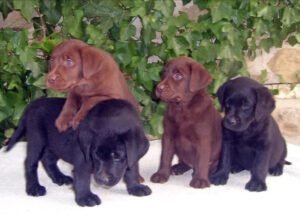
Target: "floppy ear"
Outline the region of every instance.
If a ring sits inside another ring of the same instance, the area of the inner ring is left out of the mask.
[[[256,100],[255,115],[255,119],[258,120],[259,120],[266,116],[270,115],[275,108],[275,102],[269,90],[265,87],[260,87],[262,88],[258,88],[254,89],[255,95],[256,93]]]
[[[191,73],[189,85],[189,89],[191,92],[195,92],[200,90],[201,89],[205,88],[212,82],[212,78],[206,69],[200,64],[196,62],[192,62],[194,63],[190,63],[190,69]]]
[[[218,88],[216,95],[217,93],[218,100],[221,106],[221,111],[223,111],[224,107],[224,102],[225,98],[224,100],[224,95],[226,88],[226,87],[228,83],[229,82],[225,82],[224,84],[219,87],[219,90]]]
[[[88,79],[95,74],[95,73],[100,71],[103,70],[105,64],[102,56],[100,51],[96,48],[94,48],[90,46],[87,46],[80,49],[81,61],[82,67],[81,72],[82,76],[84,79]],[[100,76],[101,76],[101,74],[97,75]]]
[[[145,155],[149,148],[149,141],[141,130],[137,128],[138,129],[133,130],[129,130],[128,132],[123,135],[123,141],[125,142],[127,158],[129,168],[133,167],[137,162],[139,159]]]

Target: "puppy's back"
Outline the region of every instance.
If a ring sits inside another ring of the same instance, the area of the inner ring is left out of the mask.
[[[44,128],[45,123],[49,124],[54,123],[55,118],[58,116],[64,104],[65,99],[61,98],[40,98],[35,100],[28,105],[25,110],[20,120],[17,128],[12,136],[6,144],[7,146],[6,150],[8,151],[12,149],[14,145],[18,142],[25,136],[28,134],[35,134],[35,131],[42,132]],[[30,127],[30,131],[26,130]]]

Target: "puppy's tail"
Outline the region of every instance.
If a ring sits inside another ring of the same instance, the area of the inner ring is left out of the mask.
[[[285,159],[284,164],[287,165],[292,165],[292,162],[286,161]]]
[[[7,141],[6,146],[7,146],[5,151],[7,151],[7,152],[11,150],[17,142],[19,142],[24,135],[25,135],[26,131],[26,125],[25,116],[23,116],[20,121],[18,126],[11,138]]]

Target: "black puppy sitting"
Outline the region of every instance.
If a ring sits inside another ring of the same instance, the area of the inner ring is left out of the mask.
[[[27,155],[25,162],[26,190],[28,195],[37,196],[46,195],[46,189],[39,184],[37,173],[38,162],[41,161],[47,173],[54,183],[60,185],[72,183],[72,178],[61,173],[57,166],[58,159],[62,159],[70,163],[74,166],[74,181],[75,201],[81,206],[92,206],[100,204],[100,200],[98,196],[92,193],[90,189],[90,178],[93,173],[96,182],[106,186],[112,186],[118,183],[123,176],[127,187],[128,193],[137,196],[144,196],[149,195],[151,191],[149,187],[139,183],[138,170],[138,161],[147,151],[149,147],[149,143],[143,131],[139,117],[134,108],[127,102],[123,100],[109,100],[101,102],[91,110],[86,118],[75,131],[70,129],[63,133],[59,133],[54,124],[65,102],[65,99],[57,98],[41,98],[31,103],[26,109],[17,129],[7,145],[7,150],[9,150],[25,135],[28,142]]]
[[[271,175],[280,176],[283,172],[283,167],[285,163],[285,158],[287,154],[287,149],[285,141],[281,134],[277,124],[271,116],[271,112],[275,109],[275,102],[269,90],[257,82],[249,78],[244,77],[240,77],[226,82],[218,89],[217,95],[222,108],[225,112],[225,116],[223,120],[223,147],[221,160],[218,171],[210,178],[212,183],[216,185],[222,184],[226,184],[230,172],[235,173],[245,170],[249,170],[251,174],[251,179],[246,185],[246,189],[250,191],[263,191],[267,189],[265,181],[268,171]]]

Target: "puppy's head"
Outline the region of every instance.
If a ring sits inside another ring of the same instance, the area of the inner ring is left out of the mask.
[[[71,40],[67,40],[61,43],[57,46],[54,49],[49,60],[48,66],[47,87],[48,87],[57,91],[67,91],[76,86],[76,88],[86,86],[89,82],[93,83],[96,78],[99,82],[106,76],[105,72],[114,72],[112,68],[116,68],[117,66],[111,56],[107,53],[99,49],[92,47],[81,41],[72,39]],[[98,73],[97,77],[92,79],[90,78],[97,73]]]
[[[168,62],[163,69],[163,73],[161,82],[157,85],[156,90],[156,96],[166,102],[178,102],[187,101],[200,90],[205,88],[211,83],[212,79],[207,70],[203,66],[192,59],[187,57],[178,57]]]
[[[58,91],[65,91],[69,89],[75,85],[80,80],[82,68],[82,64],[81,49],[84,47],[89,46],[82,41],[76,40],[68,40],[61,43],[57,46],[54,49],[49,60],[48,66],[47,87],[51,88]]]
[[[93,165],[93,172],[94,178],[97,184],[106,186],[107,187],[111,187],[117,184],[123,177],[128,166],[127,159],[127,155],[126,148],[125,144],[121,141],[115,138],[110,138],[109,142],[103,144],[95,147],[95,150],[91,154]]]
[[[225,112],[224,121],[224,127],[233,131],[239,132],[244,131],[254,122],[259,122],[271,114],[275,107],[275,102],[271,94],[268,89],[263,86],[255,81],[245,77],[242,77],[225,82],[218,90],[217,95],[223,111]]]
[[[131,131],[131,130],[121,134],[106,133],[99,128],[100,131],[89,131],[85,129],[79,132],[80,147],[87,162],[92,162],[93,168],[93,173],[95,180],[98,184],[103,185],[109,187],[116,185],[123,177],[126,171],[127,170],[135,166],[140,158],[145,155],[149,147],[149,142],[142,131],[139,129]]]

